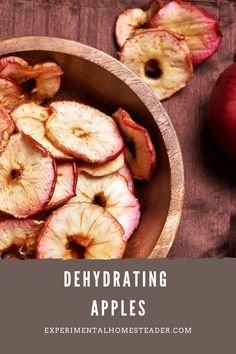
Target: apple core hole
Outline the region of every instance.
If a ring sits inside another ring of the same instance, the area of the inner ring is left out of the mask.
[[[145,75],[150,78],[155,79],[156,79],[160,78],[162,74],[162,70],[161,70],[159,62],[155,59],[151,59],[146,62],[144,67]]]
[[[105,207],[106,205],[106,201],[105,197],[103,193],[100,193],[95,195],[93,200],[93,204],[98,205],[102,207]]]
[[[21,169],[13,169],[10,174],[11,174],[11,176],[14,180],[18,179],[21,175],[22,171]]]
[[[67,247],[68,250],[69,248],[72,254],[73,259],[84,259],[85,249],[86,248],[82,246],[75,241],[73,240],[69,240]]]
[[[36,88],[36,80],[33,78],[31,78],[27,80],[20,85],[23,91],[27,93],[29,93],[34,89]]]

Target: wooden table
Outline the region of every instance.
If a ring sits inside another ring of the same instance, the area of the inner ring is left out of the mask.
[[[177,237],[168,257],[188,257],[192,258],[233,256],[233,244],[236,239],[236,165],[226,158],[218,149],[212,141],[206,127],[206,108],[210,93],[217,78],[224,68],[233,61],[233,57],[236,52],[236,2],[228,0],[210,0],[204,1],[196,0],[195,3],[200,3],[213,14],[220,18],[224,39],[216,55],[208,61],[195,69],[195,76],[186,88],[167,101],[163,103],[174,125],[181,145],[185,167],[186,193],[181,224]],[[0,38],[4,39],[17,36],[34,35],[44,35],[53,36],[76,40],[104,51],[116,57],[117,46],[115,46],[113,33],[115,20],[118,14],[123,10],[130,7],[144,7],[149,1],[147,0],[33,0],[8,0],[0,2]]]

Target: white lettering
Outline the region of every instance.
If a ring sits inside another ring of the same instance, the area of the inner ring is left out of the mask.
[[[69,287],[71,284],[71,273],[68,271],[64,271],[64,287]]]

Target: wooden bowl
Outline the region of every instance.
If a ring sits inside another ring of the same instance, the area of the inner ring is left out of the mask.
[[[55,61],[61,66],[64,72],[61,91],[59,93],[59,97],[74,99],[78,99],[100,109],[106,113],[111,114],[120,106],[127,110],[137,122],[143,125],[149,130],[157,152],[157,168],[153,179],[150,183],[142,182],[136,183],[136,193],[140,200],[142,213],[140,225],[135,233],[128,242],[125,257],[130,258],[161,258],[166,257],[176,235],[180,219],[184,192],[184,178],[182,157],[177,137],[174,129],[167,114],[158,99],[147,87],[144,83],[117,60],[102,52],[74,41],[48,37],[23,37],[0,41],[0,52],[2,56],[11,55],[18,55],[33,64],[46,61]]]

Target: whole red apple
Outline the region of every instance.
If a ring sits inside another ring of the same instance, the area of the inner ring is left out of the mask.
[[[230,158],[236,159],[236,63],[233,63],[221,74],[213,90],[212,94],[210,98],[208,109],[208,124],[213,136],[220,146]]]

